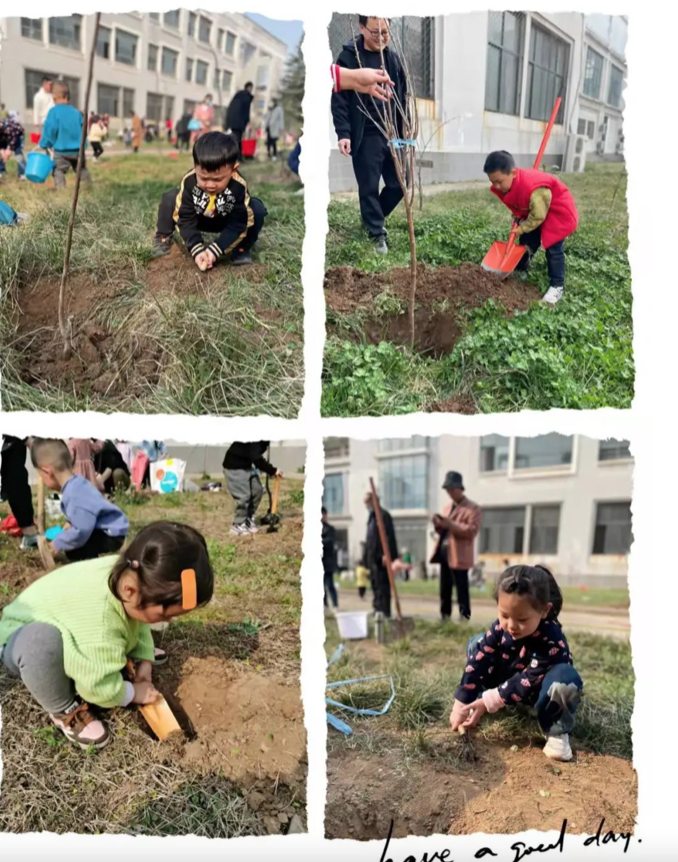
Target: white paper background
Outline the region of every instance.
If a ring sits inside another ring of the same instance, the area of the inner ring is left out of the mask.
[[[534,845],[555,840],[558,834],[482,838],[478,836],[411,838],[392,842],[385,858],[382,842],[323,841],[323,813],[325,797],[324,628],[321,599],[319,511],[322,491],[322,436],[360,437],[491,433],[531,435],[553,431],[630,439],[636,463],[633,509],[635,542],[630,560],[632,646],[637,683],[633,722],[635,763],[639,779],[639,819],[628,855],[643,860],[677,859],[672,826],[675,819],[677,744],[674,718],[676,701],[675,642],[677,595],[674,557],[676,472],[673,418],[675,407],[677,266],[673,259],[678,249],[672,215],[677,173],[675,104],[677,15],[674,4],[634,0],[622,6],[607,2],[539,2],[538,11],[578,11],[629,14],[628,85],[625,91],[625,150],[629,174],[630,254],[633,275],[637,396],[631,411],[525,413],[506,416],[423,415],[393,418],[321,421],[319,413],[324,313],[322,286],[324,246],[327,227],[330,80],[327,68],[331,61],[326,32],[332,11],[430,15],[504,7],[498,3],[384,0],[380,9],[357,9],[349,3],[304,0],[291,4],[262,0],[245,5],[207,0],[199,8],[223,11],[253,11],[275,18],[304,19],[304,51],[307,69],[302,174],[306,187],[306,232],[304,254],[306,391],[299,420],[219,419],[204,417],[0,414],[1,433],[138,438],[166,438],[204,444],[236,439],[305,438],[308,442],[302,577],[302,684],[309,749],[308,804],[309,835],[213,841],[191,837],[166,839],[107,836],[0,835],[0,857],[69,860],[76,854],[93,854],[102,861],[162,854],[162,859],[327,860],[414,862],[437,859],[472,860],[477,849],[488,845],[506,862],[516,858],[511,845],[519,839]],[[173,2],[94,2],[27,0],[19,6],[2,0],[0,15],[42,16],[92,11],[166,11]],[[617,859],[623,855],[621,845],[583,849],[581,837],[568,836],[563,859]]]

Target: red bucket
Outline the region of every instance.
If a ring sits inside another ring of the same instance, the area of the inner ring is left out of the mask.
[[[30,140],[31,144],[38,144],[41,138],[41,134],[36,132],[32,132],[30,135]]]
[[[256,138],[254,139],[243,139],[241,142],[241,153],[243,157],[248,158],[254,158],[257,143]]]

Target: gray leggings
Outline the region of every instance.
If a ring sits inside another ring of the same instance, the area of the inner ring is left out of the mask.
[[[234,524],[243,524],[246,520],[254,517],[263,496],[264,490],[258,475],[254,470],[225,470],[226,477],[229,490],[236,502],[234,517]]]
[[[64,668],[63,643],[60,631],[54,626],[37,622],[24,625],[13,633],[3,650],[2,657],[5,666],[12,677],[21,679],[33,697],[43,709],[52,714],[66,712],[73,704],[76,698],[74,683],[66,674]]]

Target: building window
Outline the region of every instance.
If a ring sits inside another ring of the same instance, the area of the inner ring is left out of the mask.
[[[158,65],[158,46],[149,43],[148,48],[147,68],[149,72],[150,71],[156,72]]]
[[[159,13],[149,13],[149,19],[155,22],[159,22],[160,18],[160,17]]]
[[[191,82],[193,77],[193,72],[194,60],[191,58],[187,58],[186,60],[185,79],[187,82]]]
[[[196,102],[192,100],[184,100],[183,105],[183,114],[190,114],[192,115],[196,107]]]
[[[525,507],[485,509],[483,513],[479,544],[480,554],[521,554],[523,550],[526,511]]]
[[[325,458],[347,458],[350,453],[350,442],[349,438],[342,438],[328,437],[324,439],[324,448]],[[232,74],[226,72],[223,74]]]
[[[133,89],[123,88],[123,117],[131,117],[135,110],[135,92]]]
[[[256,90],[266,90],[267,88],[270,68],[267,64],[266,66],[258,66],[256,73]]]
[[[549,120],[556,99],[559,95],[563,99],[555,123],[562,124],[563,120],[569,57],[569,47],[565,42],[552,34],[533,24],[531,33],[528,78],[528,87],[526,109],[526,116],[531,119],[545,121]]]
[[[188,33],[189,37],[195,37],[196,30],[197,14],[193,12],[189,12],[188,27]]]
[[[329,515],[338,515],[344,513],[344,474],[329,474],[324,477],[323,484],[323,505],[326,509]]]
[[[223,51],[225,33],[225,29],[219,28],[217,38],[217,48],[219,51]]]
[[[163,112],[163,95],[149,92],[147,94],[146,119],[157,123],[161,123]]]
[[[612,440],[600,441],[599,450],[599,461],[604,461],[627,460],[631,458],[630,447],[629,441],[610,439]]]
[[[577,134],[580,135],[585,135],[586,131],[587,121],[584,119],[578,119]]]
[[[26,108],[32,109],[34,96],[42,86],[42,81],[43,77],[49,77],[54,81],[61,80],[68,85],[70,93],[70,103],[76,107],[79,105],[79,87],[80,83],[79,79],[66,76],[60,76],[49,72],[26,69],[25,74]]]
[[[573,437],[553,433],[530,438],[516,438],[515,445],[515,459],[514,466],[516,470],[527,469],[550,468],[572,464],[573,446]]]
[[[97,93],[97,111],[99,115],[107,114],[113,117],[119,117],[119,88],[99,83]]]
[[[558,544],[560,513],[560,506],[555,505],[551,506],[534,506],[532,510],[532,517],[529,549],[531,555],[554,555],[558,553]]]
[[[115,61],[121,63],[128,65],[136,66],[136,58],[138,39],[136,35],[117,29],[116,28],[115,41]]]
[[[589,47],[587,53],[583,89],[583,94],[594,99],[599,99],[604,61],[604,57]]]
[[[510,443],[509,438],[499,435],[485,435],[480,438],[480,472],[487,472],[506,471],[508,468]]]
[[[593,550],[593,554],[628,554],[633,540],[632,530],[631,507],[630,501],[619,503],[598,503],[597,508]]]
[[[384,506],[388,509],[396,510],[419,509],[427,509],[427,465],[428,460],[426,455],[416,455],[390,458],[382,461],[379,466],[379,482]]]
[[[198,40],[206,44],[210,44],[212,22],[203,16],[200,16],[198,30]]]
[[[226,35],[225,50],[225,54],[232,57],[234,55],[236,39],[236,34],[229,31],[227,31]]]
[[[38,41],[42,41],[43,37],[42,24],[42,19],[38,18],[36,19],[21,17],[21,33],[22,37],[32,39]]]
[[[256,50],[256,47],[250,43],[244,40],[241,40],[240,47],[240,59],[243,66],[245,66],[249,63],[253,56]]]
[[[215,67],[214,74],[213,86],[216,90],[220,88],[220,82],[221,78],[220,69],[217,67]]]
[[[180,21],[180,10],[176,9],[163,14],[163,22],[166,27],[174,29],[178,29]]]
[[[175,78],[177,74],[178,58],[178,52],[164,46],[162,50],[161,69],[163,74]]]
[[[48,19],[49,27],[49,40],[50,44],[77,51],[81,51],[81,29],[82,15],[73,15],[68,17],[54,17]]]
[[[174,114],[174,97],[166,95],[164,103],[164,113],[165,119],[171,119]]]
[[[515,12],[489,12],[485,100],[485,110],[512,115],[519,115],[525,21],[523,13]]]
[[[428,445],[428,437],[418,435],[406,438],[394,438],[380,439],[378,447],[380,452],[392,452],[415,449],[425,449]]]
[[[97,56],[105,59],[110,59],[111,35],[111,29],[106,27],[100,26],[98,32],[97,38],[96,53]]]
[[[587,137],[591,140],[593,140],[595,136],[595,121],[588,121],[587,128]]]
[[[399,550],[401,555],[408,551],[411,556],[411,561],[415,566],[419,564],[426,563],[428,558],[427,549],[428,522],[423,520],[398,519],[395,529],[397,536]]]
[[[222,89],[226,94],[230,93],[232,82],[233,75],[230,71],[224,70],[222,74]]]
[[[612,65],[610,68],[610,74],[607,100],[609,105],[620,108],[621,102],[623,79],[623,71],[616,66]]]
[[[209,64],[199,59],[196,64],[196,84],[206,84],[208,75]]]

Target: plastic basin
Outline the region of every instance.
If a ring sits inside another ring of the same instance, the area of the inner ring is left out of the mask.
[[[345,639],[365,639],[368,635],[368,612],[343,612],[336,614],[336,617],[341,637]]]

